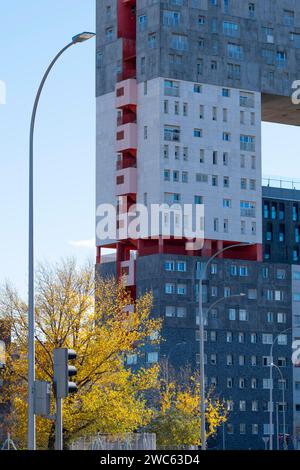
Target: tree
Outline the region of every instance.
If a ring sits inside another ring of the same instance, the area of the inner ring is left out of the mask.
[[[149,423],[154,412],[147,406],[144,393],[158,387],[158,366],[141,369],[135,374],[123,363],[127,354],[137,353],[146,342],[155,343],[159,341],[160,321],[149,317],[152,306],[152,296],[148,293],[139,298],[132,309],[133,302],[122,281],[118,283],[112,278],[107,280],[99,278],[96,283],[93,266],[87,266],[78,270],[73,260],[68,260],[54,266],[40,265],[36,274],[36,305],[35,309],[36,325],[36,379],[52,381],[53,375],[53,364],[52,353],[54,348],[61,347],[73,348],[77,351],[76,365],[78,372],[76,380],[79,389],[77,394],[69,396],[64,402],[64,442],[66,443],[78,436],[92,434],[97,432],[119,434],[132,431]],[[13,288],[7,285],[2,288],[0,296],[0,310],[12,329],[13,344],[8,351],[7,363],[4,372],[4,384],[0,399],[4,402],[9,398],[12,404],[12,410],[7,419],[10,426],[10,431],[21,447],[26,447],[27,419],[27,306]],[[54,438],[54,429],[52,421],[37,417],[37,442],[39,448],[53,448]]]
[[[162,379],[159,397],[159,404],[158,411],[148,429],[156,433],[158,447],[168,448],[197,446],[201,445],[201,427],[200,404],[200,390],[198,377],[190,376],[189,382],[172,378],[171,381]],[[207,434],[207,438],[214,436],[219,426],[226,422],[227,416],[226,408],[221,400],[214,396],[214,391],[210,390],[206,398],[206,421],[208,429]],[[183,378],[189,371],[189,367],[182,369],[179,375]]]

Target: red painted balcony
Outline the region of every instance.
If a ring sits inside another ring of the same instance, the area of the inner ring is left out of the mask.
[[[128,60],[134,60],[136,57],[136,41],[135,39],[123,38],[123,60],[127,61]]]
[[[118,127],[116,137],[116,152],[121,152],[133,150],[137,149],[137,124],[133,123],[128,123]]]
[[[118,73],[117,78],[118,82],[130,79],[136,79],[136,75],[137,75],[136,71],[136,67],[130,67],[132,68],[127,68],[122,72]]]
[[[125,124],[131,123],[135,123],[137,122],[136,115],[135,113],[127,113],[120,116],[117,119],[117,126],[121,126]]]
[[[136,107],[137,103],[137,86],[136,79],[130,79],[117,83],[116,88],[116,98],[115,102],[116,108],[123,108],[127,106],[133,108],[131,107]]]
[[[124,168],[126,169],[118,170],[116,173],[116,194],[117,196],[121,196],[127,194],[135,194],[137,191],[137,169],[135,168]]]

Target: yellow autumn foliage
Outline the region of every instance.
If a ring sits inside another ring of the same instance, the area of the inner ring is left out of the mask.
[[[201,427],[200,404],[200,391],[199,382],[195,377],[191,377],[189,384],[180,384],[173,381],[169,382],[162,382],[159,400],[160,407],[149,428],[151,431],[156,433],[158,446],[164,448],[199,446],[201,445]],[[207,439],[215,434],[217,430],[227,419],[227,412],[224,403],[219,399],[214,397],[213,389],[207,394],[206,401],[206,409]]]
[[[133,302],[122,282],[118,283],[113,279],[106,280],[100,279],[95,284],[95,275],[92,265],[78,270],[73,260],[63,262],[53,267],[46,265],[40,266],[36,275],[36,305],[35,309],[36,323],[36,379],[52,382],[53,372],[53,349],[59,347],[73,348],[77,353],[76,361],[78,393],[67,398],[63,403],[64,423],[64,441],[66,445],[77,436],[93,434],[97,432],[119,434],[132,431],[149,424],[153,416],[153,410],[146,404],[144,393],[158,387],[159,366],[141,369],[136,375],[124,365],[124,357],[128,354],[136,353],[146,343],[159,341],[160,321],[150,317],[152,302],[152,295],[147,293],[136,301],[134,311],[127,309]],[[13,344],[8,351],[6,367],[4,371],[4,385],[0,398],[3,402],[11,400],[11,412],[5,423],[21,449],[26,447],[27,423],[27,305],[20,298],[16,291],[8,286],[4,286],[0,296],[0,309],[6,320],[11,323]],[[40,449],[52,448],[54,439],[53,422],[37,416],[37,442]],[[158,337],[155,341],[149,339]]]

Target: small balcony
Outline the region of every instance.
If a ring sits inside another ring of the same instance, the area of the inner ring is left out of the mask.
[[[116,137],[116,152],[121,152],[133,150],[137,149],[137,124],[133,123],[128,123],[118,127]]]
[[[123,59],[126,61],[135,59],[136,55],[136,40],[134,39],[127,38],[123,38]]]
[[[116,98],[115,105],[116,103],[116,108],[122,108],[128,106],[132,106],[136,107],[137,103],[137,84],[136,79],[130,78],[130,79],[119,82],[116,86]]]
[[[135,168],[126,168],[116,172],[116,194],[117,196],[121,196],[127,194],[135,194],[137,191],[137,169]]]

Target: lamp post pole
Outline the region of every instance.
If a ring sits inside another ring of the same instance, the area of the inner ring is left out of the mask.
[[[34,134],[36,115],[42,91],[46,81],[53,67],[63,53],[72,46],[78,43],[83,42],[96,35],[93,33],[82,33],[73,37],[72,41],[63,48],[54,58],[47,69],[43,77],[37,92],[34,103],[31,119],[29,145],[29,214],[28,264],[28,450],[35,450],[36,446],[35,425],[35,412],[34,408],[35,390],[35,316],[34,311],[35,307],[34,302],[34,190],[34,163],[33,156],[34,150],[33,146],[34,140]]]
[[[273,368],[274,367],[270,366],[270,382],[269,387],[270,385],[269,398],[269,450],[273,450]],[[291,330],[291,328],[287,328],[278,334],[275,338],[271,346],[270,351],[270,364],[274,364],[273,351],[275,344],[277,341],[280,335],[285,333]]]
[[[285,405],[285,393],[284,380],[282,372],[278,366],[273,363],[271,363],[270,366],[271,370],[274,366],[277,369],[280,375],[282,384],[282,398],[283,416],[283,449],[286,450],[286,443],[285,439],[286,435],[286,424]],[[277,406],[278,408],[278,403]]]
[[[236,244],[230,245],[219,250],[213,255],[205,262],[203,270],[202,269],[199,278],[199,290],[198,294],[199,298],[198,300],[199,316],[199,342],[200,364],[200,401],[201,429],[201,450],[206,450],[206,429],[205,414],[206,410],[205,397],[205,375],[204,352],[204,327],[203,304],[203,282],[207,272],[207,268],[214,259],[227,250],[239,247],[251,246],[255,243],[238,243]]]

